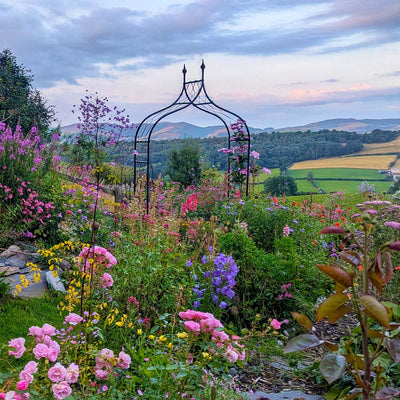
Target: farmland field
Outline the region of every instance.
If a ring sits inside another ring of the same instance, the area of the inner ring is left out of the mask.
[[[378,143],[364,144],[365,149],[357,153],[358,154],[362,155],[371,154],[376,154],[380,153],[380,154],[396,152],[396,153],[400,153],[400,137],[399,137],[394,140],[395,141],[383,143]]]
[[[319,189],[314,186],[313,186],[311,182],[307,180],[296,180],[296,183],[298,188],[298,192],[309,193],[319,193]]]
[[[294,178],[307,178],[308,173],[312,172],[314,179],[340,179],[345,178],[350,179],[371,180],[369,179],[385,180],[386,175],[382,174],[379,174],[377,170],[368,169],[346,168],[317,168],[315,169],[303,169],[289,170],[288,175]]]
[[[290,167],[290,171],[294,170],[305,169],[334,168],[351,168],[374,169],[378,170],[381,169],[387,169],[390,163],[396,159],[396,155],[381,155],[371,156],[365,155],[367,156],[351,157],[339,157],[305,161],[299,162]]]
[[[333,192],[358,193],[358,186],[362,183],[359,181],[344,181],[336,180],[338,181],[330,180],[320,180],[316,181],[317,185],[324,191],[327,193]],[[375,191],[378,193],[382,193],[383,191],[387,191],[393,182],[391,181],[377,181],[369,183],[374,185]],[[296,181],[297,183],[301,181]]]

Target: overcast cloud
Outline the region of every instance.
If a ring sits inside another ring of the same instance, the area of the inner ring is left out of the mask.
[[[59,108],[59,118],[70,123],[72,118],[67,115],[67,104],[70,109],[79,92],[99,87],[108,91],[106,95],[137,110],[139,115],[164,102],[174,92],[173,85],[164,81],[176,82],[175,74],[171,78],[172,68],[185,63],[194,63],[206,56],[207,68],[215,70],[210,73],[214,89],[208,85],[209,90],[219,100],[238,106],[238,97],[252,98],[253,109],[274,106],[306,107],[310,111],[310,105],[332,105],[332,118],[338,103],[356,103],[353,117],[364,117],[362,104],[388,101],[381,112],[382,117],[393,116],[393,104],[400,99],[397,79],[400,60],[396,53],[400,46],[400,3],[396,0],[300,0],[231,0],[155,1],[112,1],[107,5],[102,1],[0,0],[0,49],[10,48],[20,61],[30,68],[35,76],[35,86],[42,89],[51,102]],[[253,112],[251,116],[259,126],[299,124],[304,119],[304,115],[293,121],[271,116],[272,122],[262,120]],[[225,90],[231,83],[220,81],[224,76],[241,82],[241,86]],[[120,79],[131,82],[131,94],[124,92]],[[215,71],[228,56],[230,63],[223,65],[224,72]],[[308,123],[318,118],[318,110],[309,114]],[[161,81],[154,82],[148,77],[153,70],[159,71],[151,76]],[[262,85],[250,80],[265,80]],[[240,108],[248,109],[243,103]]]

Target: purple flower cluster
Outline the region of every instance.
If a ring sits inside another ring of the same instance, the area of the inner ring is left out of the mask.
[[[203,278],[205,278],[205,282],[200,281],[197,275],[194,275],[194,278],[197,282],[192,291],[196,295],[197,299],[193,302],[193,307],[197,308],[201,305],[200,300],[205,297],[206,292],[211,297],[211,301],[222,309],[226,308],[228,304],[226,300],[231,299],[236,295],[233,289],[236,283],[235,278],[239,271],[238,267],[234,259],[230,256],[221,253],[216,256],[213,256],[213,249],[210,250],[210,255],[204,255],[202,258],[202,263],[207,264],[212,263],[212,267],[203,273]]]

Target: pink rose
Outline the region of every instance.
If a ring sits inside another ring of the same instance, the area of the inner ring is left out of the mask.
[[[82,321],[84,319],[81,316],[75,313],[70,313],[67,317],[66,315],[65,321],[71,324],[72,325],[76,325]]]
[[[18,382],[17,383],[17,390],[22,391],[27,389],[29,383],[27,381],[23,380],[22,380]]]
[[[100,279],[101,279],[102,285],[103,288],[112,287],[114,282],[113,283],[113,279],[111,275],[107,273],[104,273]]]
[[[59,363],[56,363],[54,366],[49,369],[48,373],[48,377],[51,381],[56,383],[59,382],[63,381],[65,379],[67,371],[66,368]]]
[[[56,333],[56,328],[48,324],[44,324],[42,327],[42,330],[43,334],[51,336],[54,336]]]
[[[34,361],[30,361],[25,365],[24,370],[24,371],[30,374],[36,373],[38,369],[38,367],[37,369],[38,363]]]
[[[67,366],[65,379],[67,383],[76,383],[78,379],[79,375],[79,366],[73,363],[72,362],[68,368]]]
[[[114,358],[114,354],[112,350],[105,348],[103,348],[100,352],[99,356],[102,358],[109,360],[113,358]],[[96,359],[97,361],[97,356]]]
[[[29,335],[34,336],[38,339],[40,340],[43,339],[44,333],[43,335],[42,328],[41,328],[37,326],[33,326],[29,328]]]
[[[32,383],[34,378],[32,374],[29,373],[24,370],[22,370],[19,375],[20,380],[22,381],[26,381],[28,384]]]
[[[96,378],[101,379],[99,380],[104,380],[108,378],[109,372],[107,370],[99,369],[95,369],[95,374]]]
[[[223,341],[221,342],[229,341],[229,335],[222,331],[218,331],[214,330],[212,334],[212,340],[215,341]]]
[[[200,324],[196,322],[192,321],[185,321],[184,324],[187,329],[191,331],[198,332],[200,331]]]
[[[273,319],[270,324],[271,324],[272,327],[277,330],[280,329],[281,325],[281,324],[278,320],[274,319]]]
[[[123,369],[128,369],[130,365],[131,361],[131,357],[127,354],[124,352],[120,352],[118,358],[118,366]]]
[[[8,355],[12,355],[16,357],[14,358],[21,358],[23,354],[26,349],[24,345],[25,343],[25,339],[21,337],[19,338],[13,339],[8,342],[8,344],[9,346],[14,348],[16,350],[10,350],[8,353]]]
[[[33,352],[36,359],[44,358],[47,357],[48,351],[49,353],[49,348],[46,344],[40,343],[39,343],[33,348]]]
[[[16,400],[18,398],[19,400],[19,397],[16,396],[18,396],[15,391],[10,391],[5,394],[4,400]]]
[[[49,346],[47,357],[50,360],[48,361],[54,362],[56,361],[60,352],[60,347],[58,343],[54,341],[51,341],[48,346]]]
[[[67,382],[64,381],[59,383],[52,385],[52,388],[53,394],[56,400],[62,400],[69,396],[72,392],[71,388]]]

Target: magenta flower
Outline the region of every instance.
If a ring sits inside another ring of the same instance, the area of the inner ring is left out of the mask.
[[[281,324],[278,320],[274,319],[273,319],[270,324],[271,324],[272,327],[276,330],[280,329],[281,325]]]
[[[21,391],[26,390],[29,384],[27,381],[23,380],[22,380],[16,383],[18,384],[16,386],[17,390]]]
[[[396,229],[400,229],[400,223],[398,222],[392,221],[388,221],[384,223],[385,226],[389,226],[394,228]]]

